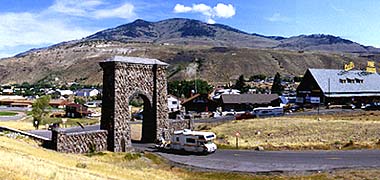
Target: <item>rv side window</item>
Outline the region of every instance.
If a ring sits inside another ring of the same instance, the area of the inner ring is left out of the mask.
[[[186,143],[195,143],[195,139],[187,138],[186,139]]]
[[[209,135],[207,136],[205,137],[207,138],[214,138],[214,135]]]
[[[176,137],[176,141],[179,141],[179,137]]]

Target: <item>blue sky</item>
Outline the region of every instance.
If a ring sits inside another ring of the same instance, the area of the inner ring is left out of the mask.
[[[380,1],[372,0],[355,1],[351,0],[264,0],[222,0],[218,1],[212,0],[121,0],[0,0],[0,58],[14,55],[32,48],[43,47],[64,41],[82,38],[98,31],[134,21],[136,19],[142,19],[150,21],[157,21],[169,18],[179,17],[196,19],[210,23],[221,23],[251,33],[257,33],[265,35],[275,35],[289,37],[304,34],[330,34],[346,38],[365,45],[380,47],[380,22],[378,18],[380,14]]]

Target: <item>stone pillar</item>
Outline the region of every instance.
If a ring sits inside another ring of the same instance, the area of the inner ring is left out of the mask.
[[[169,137],[168,109],[167,105],[166,68],[168,64],[162,62],[154,59],[149,59],[129,57],[117,57],[100,63],[104,71],[103,78],[103,97],[102,108],[101,129],[108,130],[108,135],[107,146],[110,151],[124,151],[131,146],[131,132],[129,123],[131,118],[128,106],[130,97],[136,94],[143,97],[145,106],[144,108],[146,112],[144,114],[142,141],[148,142],[152,142],[162,136]]]
[[[115,128],[114,130],[115,124],[114,118],[115,116],[115,62],[109,62],[105,63],[100,63],[100,64],[103,69],[103,86],[102,107],[102,112],[100,128],[108,131],[107,144],[108,150],[110,151],[114,151],[115,144],[114,139],[115,135]]]

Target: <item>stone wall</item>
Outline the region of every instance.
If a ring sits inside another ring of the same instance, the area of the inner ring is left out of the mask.
[[[170,134],[174,134],[172,133],[177,130],[189,129],[193,130],[194,129],[194,125],[193,120],[189,119],[179,120],[170,119],[169,122],[170,126],[169,131]]]
[[[63,132],[58,129],[59,130],[53,130],[52,133],[52,139],[53,147],[56,151],[60,152],[69,153],[87,153],[93,151],[103,151],[107,150],[107,131],[105,130],[86,131],[82,132],[68,133]]]

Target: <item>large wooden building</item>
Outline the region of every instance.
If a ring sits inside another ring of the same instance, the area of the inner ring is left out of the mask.
[[[380,75],[377,73],[370,73],[360,70],[353,70],[347,71],[335,69],[308,69],[305,73],[302,81],[297,89],[297,102],[305,104],[310,103],[315,99],[320,100],[320,103],[329,104],[340,104],[342,105],[350,103],[354,104],[358,104],[374,102],[380,102]]]
[[[220,99],[220,103],[219,103],[222,108],[223,111],[252,111],[254,107],[255,108],[259,107],[263,107],[274,106],[272,107],[280,106],[281,101],[279,96],[276,94],[222,94]]]

